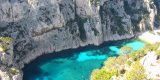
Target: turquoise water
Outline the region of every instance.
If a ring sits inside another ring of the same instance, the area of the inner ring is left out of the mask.
[[[55,55],[47,55],[39,58],[34,61],[26,66],[23,71],[24,73],[24,79],[22,80],[89,80],[90,75],[93,69],[100,68],[103,64],[104,61],[109,57],[114,56],[118,56],[119,49],[123,46],[125,46],[125,45],[133,47],[134,50],[139,50],[137,49],[143,48],[144,44],[142,41],[138,40],[124,40],[120,41],[116,41],[104,43],[108,45],[99,46],[101,47],[92,48],[92,46],[88,46],[88,47],[75,50],[74,51],[70,50],[63,51],[59,53],[55,53]],[[83,50],[84,48],[84,52]]]

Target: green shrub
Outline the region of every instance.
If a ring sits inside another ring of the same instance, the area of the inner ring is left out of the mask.
[[[160,43],[155,43],[157,44],[149,44],[145,45],[144,50],[143,48],[144,52],[144,53],[148,54],[146,53],[150,51],[155,51],[158,56],[160,56],[160,49],[159,51],[160,47]]]
[[[159,57],[160,55],[160,50],[156,50],[156,53]]]
[[[5,43],[10,43],[12,40],[12,38],[10,37],[0,37],[0,40]]]
[[[15,69],[16,68],[11,68],[10,70],[9,68],[9,73],[13,75],[15,75],[19,73],[19,70]]]
[[[94,3],[95,6],[98,6],[100,4],[100,0],[91,0],[92,5]]]
[[[146,80],[145,70],[144,69],[143,65],[139,62],[134,62],[136,63],[132,63],[131,66],[130,70],[128,70],[125,74],[125,80]]]
[[[113,57],[109,58],[105,63],[104,61],[105,66],[103,67],[109,70],[115,69],[119,71],[120,73],[121,69],[125,68],[124,67],[124,63],[125,64],[128,58],[126,57],[128,56],[118,56],[120,57],[115,58],[117,57]]]
[[[129,54],[129,58],[134,61],[140,60],[143,56],[145,56],[147,52],[146,53],[144,49],[141,49],[135,52],[133,52]]]
[[[99,70],[97,69],[93,71],[91,76],[91,80],[111,80],[112,76],[116,75],[120,75],[119,74],[117,70],[108,70],[104,68],[103,68]]]
[[[126,57],[128,56],[120,56],[116,58],[116,64],[120,65],[124,65],[126,62],[128,58]]]
[[[10,37],[0,37],[0,41],[2,41],[2,43],[0,47],[2,47],[3,51],[6,52],[8,48],[9,44],[12,40],[12,38]]]
[[[133,61],[129,60],[127,60],[126,64],[130,66],[131,66],[131,65]]]
[[[7,43],[3,43],[5,44],[1,44],[3,45],[1,46],[4,52],[6,52],[8,48],[8,44]]]
[[[110,68],[114,67],[112,66],[115,65],[116,57],[111,57],[107,59],[104,63],[105,67]]]
[[[154,51],[155,51],[160,47],[160,43],[155,43],[157,44],[146,44],[144,48],[145,52]]]
[[[150,5],[152,1],[153,0],[149,0]]]
[[[138,59],[138,57],[134,51],[133,53],[131,53],[129,54],[129,58],[134,61],[137,61]]]
[[[138,49],[140,50],[136,51],[136,54],[140,57],[142,57],[146,55],[148,53],[143,49]]]

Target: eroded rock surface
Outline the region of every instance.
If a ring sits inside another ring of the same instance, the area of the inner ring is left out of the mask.
[[[160,62],[159,64],[160,59],[158,59],[158,57],[155,52],[148,52],[148,54],[144,57],[142,58],[140,62],[141,62],[141,65],[142,63],[144,67],[146,72],[147,78],[147,79],[152,80],[159,80],[160,78]]]
[[[14,38],[13,45],[13,53],[14,53],[12,61],[12,66],[19,68],[23,67],[25,63],[29,63],[32,60],[41,55],[45,53],[51,53],[55,51],[60,51],[66,49],[72,48],[76,48],[80,46],[85,46],[89,44],[99,45],[105,41],[114,40],[118,40],[123,39],[130,38],[139,33],[147,30],[151,30],[159,27],[160,23],[160,13],[159,9],[160,1],[158,0],[153,1],[149,0],[0,0],[0,36],[10,36]]]

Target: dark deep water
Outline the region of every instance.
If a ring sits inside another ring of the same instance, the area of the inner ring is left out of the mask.
[[[133,47],[134,50],[139,50],[137,49],[143,48],[144,44],[145,43],[137,39],[129,39],[131,40],[127,40],[115,41],[107,42],[97,47],[95,46],[90,45],[86,47],[75,49],[71,49],[58,52],[41,56],[36,59],[29,64],[25,65],[25,66],[24,70],[23,68],[24,76],[23,80],[89,80],[90,76],[91,73],[93,69],[100,68],[103,64],[103,63],[108,57],[117,56],[118,56],[118,52],[121,47],[126,45],[129,46]]]

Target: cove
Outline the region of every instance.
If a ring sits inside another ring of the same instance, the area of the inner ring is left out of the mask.
[[[23,75],[23,80],[89,80],[92,70],[99,68],[103,66],[103,62],[109,57],[116,56],[120,55],[118,53],[120,48],[127,45],[127,46],[131,46],[135,51],[139,49],[144,47],[145,43],[137,39],[130,39],[128,40],[112,41],[106,42],[99,46],[95,46],[91,45],[85,47],[81,47],[77,49],[70,49],[45,55],[39,57],[30,63],[26,65],[25,66],[23,69],[24,77]]]

